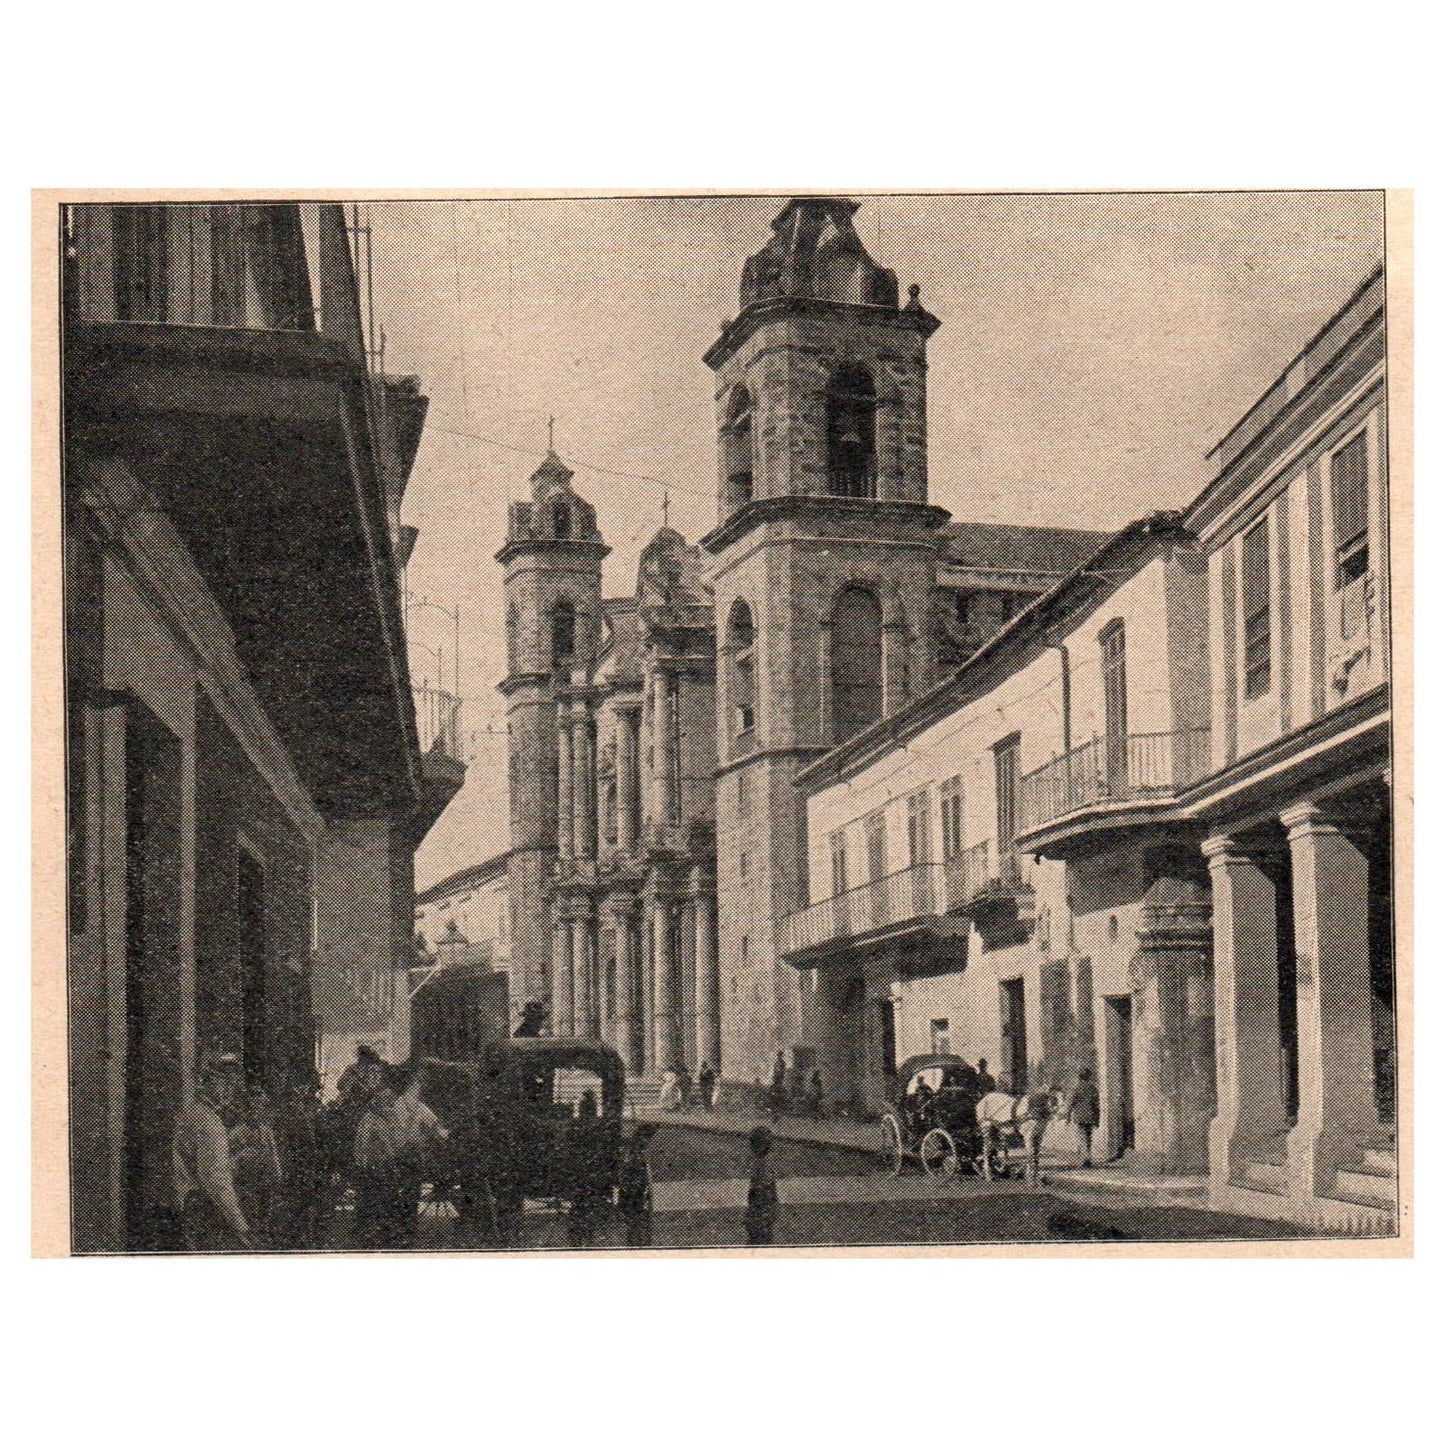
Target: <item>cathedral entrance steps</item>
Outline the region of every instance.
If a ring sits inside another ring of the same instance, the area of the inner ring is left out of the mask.
[[[1287,1191],[1286,1167],[1283,1161],[1250,1158],[1240,1160],[1236,1166],[1233,1182],[1240,1186],[1282,1195]]]

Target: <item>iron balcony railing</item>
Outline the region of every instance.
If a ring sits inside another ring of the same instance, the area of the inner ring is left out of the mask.
[[[451,693],[440,690],[425,682],[413,684],[413,695],[419,744],[422,754],[440,755],[460,763],[465,762],[461,746],[459,719],[461,700]]]
[[[1203,777],[1209,766],[1209,729],[1198,728],[1166,733],[1133,734],[1093,739],[1023,777],[1021,793],[1021,833],[1031,832],[1078,810],[1106,804],[1167,799],[1179,789]]]
[[[1017,892],[1024,887],[1019,855],[1011,848],[1000,853],[994,839],[985,839],[965,849],[954,857],[946,861],[944,879],[946,907],[951,911],[965,909],[979,895],[994,891]]]
[[[944,864],[921,864],[890,874],[817,902],[787,917],[787,951],[795,953],[833,942],[859,937],[921,918],[940,916],[944,911]]]

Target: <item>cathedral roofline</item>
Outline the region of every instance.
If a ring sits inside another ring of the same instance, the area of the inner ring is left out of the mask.
[[[901,308],[837,301],[808,296],[781,296],[753,303],[744,308],[737,317],[726,323],[720,336],[703,356],[704,363],[714,370],[720,369],[759,327],[770,322],[794,316],[828,316],[851,315],[862,321],[903,331],[914,331],[928,337],[941,326],[940,319],[918,306]]]

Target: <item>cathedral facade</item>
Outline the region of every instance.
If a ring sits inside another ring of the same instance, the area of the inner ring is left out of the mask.
[[[808,900],[805,798],[796,777],[832,750],[930,691],[1013,616],[1091,556],[1104,538],[1082,530],[956,523],[929,499],[925,348],[940,322],[865,252],[847,199],[792,200],[743,271],[739,310],[703,359],[714,375],[718,436],[718,526],[694,545],[665,526],[644,549],[632,597],[604,598],[600,578],[608,546],[566,466],[551,453],[532,477],[532,500],[512,506],[504,548],[509,671],[502,685],[510,727],[512,1011],[543,1002],[554,1034],[606,1038],[637,1074],[712,1064],[731,1085],[768,1079],[778,1054],[799,1074],[837,1052],[836,1009],[821,1009],[802,972],[786,962],[785,920]]]

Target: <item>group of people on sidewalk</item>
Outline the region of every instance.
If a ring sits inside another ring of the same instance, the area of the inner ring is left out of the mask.
[[[435,1154],[447,1141],[447,1132],[421,1098],[426,1066],[392,1066],[366,1045],[339,1078],[337,1099],[323,1106],[315,1077],[286,1089],[278,1111],[263,1088],[248,1083],[239,1057],[212,1053],[199,1061],[193,1098],[177,1113],[172,1142],[172,1177],[179,1247],[197,1253],[263,1248],[306,1249],[341,1243],[332,1233],[337,1204],[349,1190],[355,1199],[349,1243],[362,1248],[400,1248],[416,1241],[421,1188]]]
[[[669,1068],[663,1071],[658,1100],[658,1108],[670,1112],[680,1112],[693,1107],[694,1103],[704,1112],[712,1112],[718,1103],[718,1074],[710,1063],[704,1062],[699,1068],[695,1082],[687,1072]]]

